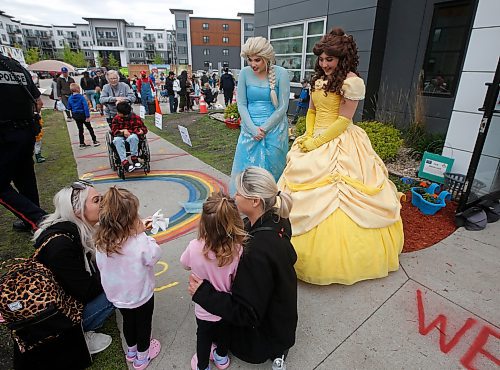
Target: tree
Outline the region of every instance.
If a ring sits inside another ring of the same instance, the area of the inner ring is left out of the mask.
[[[25,60],[27,64],[32,64],[38,62],[40,59],[40,52],[38,48],[30,48],[26,51],[25,56]]]
[[[164,59],[162,58],[160,54],[155,54],[153,60],[153,64],[162,64],[164,63]]]
[[[62,57],[63,61],[75,67],[85,67],[87,64],[84,56],[83,51],[75,52],[71,50],[68,44],[64,45],[63,53]]]
[[[108,61],[108,67],[117,69],[120,66],[118,61],[117,60],[114,56],[113,54],[109,54]]]

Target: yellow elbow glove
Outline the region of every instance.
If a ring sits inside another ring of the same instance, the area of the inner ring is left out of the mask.
[[[332,140],[339,136],[348,126],[352,121],[352,120],[342,116],[339,116],[336,121],[329,126],[322,134],[315,138],[311,137],[307,138],[299,144],[302,151],[307,152],[311,151]]]
[[[311,137],[313,136],[315,121],[316,115],[316,111],[312,109],[308,109],[306,117],[306,131],[305,133],[307,137]]]

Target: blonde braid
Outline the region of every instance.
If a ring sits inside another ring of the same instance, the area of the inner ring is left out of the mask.
[[[276,82],[276,72],[274,64],[269,63],[269,68],[268,77],[270,88],[270,95],[272,103],[275,108],[278,108],[278,100],[277,95],[275,90]]]

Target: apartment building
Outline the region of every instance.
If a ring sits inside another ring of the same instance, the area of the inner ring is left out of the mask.
[[[75,23],[71,25],[42,25],[23,23],[0,11],[0,45],[19,46],[26,50],[32,48],[38,48],[42,54],[50,58],[56,58],[66,45],[73,51],[82,51],[89,66],[98,66],[100,61],[104,62],[112,56],[123,66],[130,64],[151,64],[158,59],[167,64],[173,63],[176,51],[175,42],[175,31],[163,29],[149,29],[144,26],[137,26],[122,19],[84,17],[85,23]]]
[[[192,17],[193,11],[188,9],[169,9],[175,18],[176,50],[177,64],[182,65],[191,65],[193,70],[219,70],[225,67],[240,69],[244,66],[244,61],[240,58],[241,45],[245,42],[247,38],[253,36],[253,14],[249,13],[238,13],[238,18],[231,19],[225,18],[214,18]]]

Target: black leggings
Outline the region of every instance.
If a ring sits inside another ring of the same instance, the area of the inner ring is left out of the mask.
[[[83,126],[85,125],[85,126],[89,132],[91,137],[94,143],[97,139],[96,140],[96,136],[90,123],[91,122],[81,121],[75,118],[78,129],[79,138],[80,144],[84,144],[85,143],[84,134],[84,130]]]
[[[141,306],[133,309],[119,308],[120,311],[123,317],[123,333],[128,347],[131,347],[137,345],[137,352],[143,352],[149,349],[151,337],[152,323],[152,319],[154,308],[154,294],[150,300]]]
[[[217,343],[217,349],[216,351],[219,356],[226,356],[228,352],[229,337],[230,333],[228,324],[222,320],[215,322],[201,320],[197,318],[196,320],[198,325],[197,332],[197,347],[198,369],[206,369],[208,366],[212,342]]]

